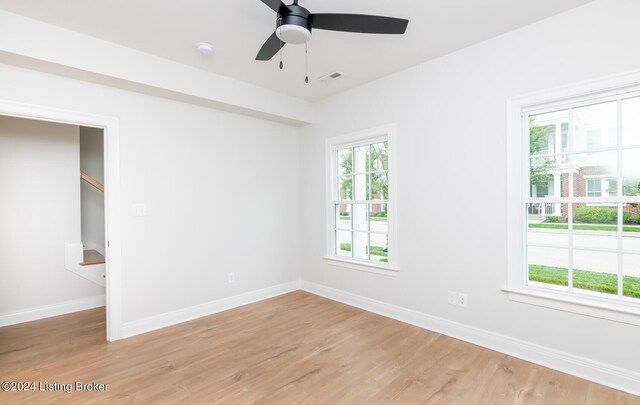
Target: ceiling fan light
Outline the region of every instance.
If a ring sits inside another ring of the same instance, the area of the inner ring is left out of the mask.
[[[284,24],[279,26],[276,30],[276,34],[280,40],[286,43],[291,44],[301,44],[305,43],[309,41],[311,37],[311,31],[301,26],[292,24]]]

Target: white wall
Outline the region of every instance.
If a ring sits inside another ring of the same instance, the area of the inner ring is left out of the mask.
[[[306,125],[312,121],[312,104],[308,102],[251,84],[219,75],[83,34],[4,11],[0,9],[0,62],[41,71],[50,72],[82,80],[126,89],[143,93],[244,114],[298,126]]]
[[[104,193],[100,191],[86,182],[81,181],[81,239],[84,244],[85,249],[95,249],[103,254],[105,253],[105,216]],[[104,138],[102,129],[84,127],[80,127],[79,131],[80,135],[80,170],[95,179],[104,185]]]
[[[634,0],[601,0],[458,52],[393,75],[326,100],[319,105],[318,123],[303,130],[302,160],[304,180],[303,187],[303,279],[338,289],[635,371],[640,371],[637,354],[639,327],[513,302],[501,291],[506,279],[506,149],[506,101],[508,97],[614,73],[640,68],[640,53],[636,52],[640,30],[637,18],[640,13],[640,3]],[[324,138],[397,122],[398,226],[401,270],[395,278],[326,265],[321,258],[325,255],[325,179]],[[447,290],[468,292],[470,305],[467,309],[447,305]]]
[[[267,121],[101,86],[0,64],[0,99],[10,100],[119,118],[122,214],[123,322],[129,322],[234,295],[299,279],[299,217],[300,213],[299,134],[296,128]],[[148,214],[145,218],[130,216],[132,203],[146,203]],[[227,274],[230,270],[236,273],[236,284],[227,284]]]
[[[65,243],[80,240],[80,191],[78,178],[79,164],[79,128],[75,126],[49,123],[0,116],[0,314],[14,313],[33,308],[104,295],[104,289],[70,272],[65,269]]]

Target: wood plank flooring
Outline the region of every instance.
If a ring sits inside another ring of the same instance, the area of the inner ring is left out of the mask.
[[[307,293],[299,291],[113,343],[105,342],[105,309],[96,309],[0,329],[0,380],[67,384],[76,382],[109,384],[106,392],[47,391],[25,392],[0,392],[0,403],[102,403],[233,404],[256,403],[285,404],[385,404],[389,403],[482,404],[640,404],[640,398],[521,360]]]

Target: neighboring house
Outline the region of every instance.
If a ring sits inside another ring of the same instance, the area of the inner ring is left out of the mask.
[[[573,175],[573,195],[579,197],[607,197],[617,195],[617,152],[606,150],[617,146],[617,124],[614,110],[613,119],[609,119],[608,104],[586,107],[584,114],[574,113],[573,143],[572,149],[580,154],[574,154],[574,161],[570,162],[567,154],[569,146],[569,122],[566,110],[539,115],[531,118],[531,140],[533,174],[530,189],[531,196],[541,198],[568,197],[569,183],[569,175]],[[548,216],[567,217],[567,204],[549,202],[531,205],[529,213],[543,218]],[[594,202],[586,205],[610,206],[606,203]]]

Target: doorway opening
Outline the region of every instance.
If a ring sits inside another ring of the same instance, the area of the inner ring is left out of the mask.
[[[118,147],[118,124],[117,119],[10,102],[0,101],[0,186],[7,192],[0,195],[0,216],[4,222],[0,236],[2,253],[0,259],[3,270],[0,274],[7,291],[0,291],[0,327],[102,306],[106,306],[106,338],[110,341],[121,339],[120,195]]]

